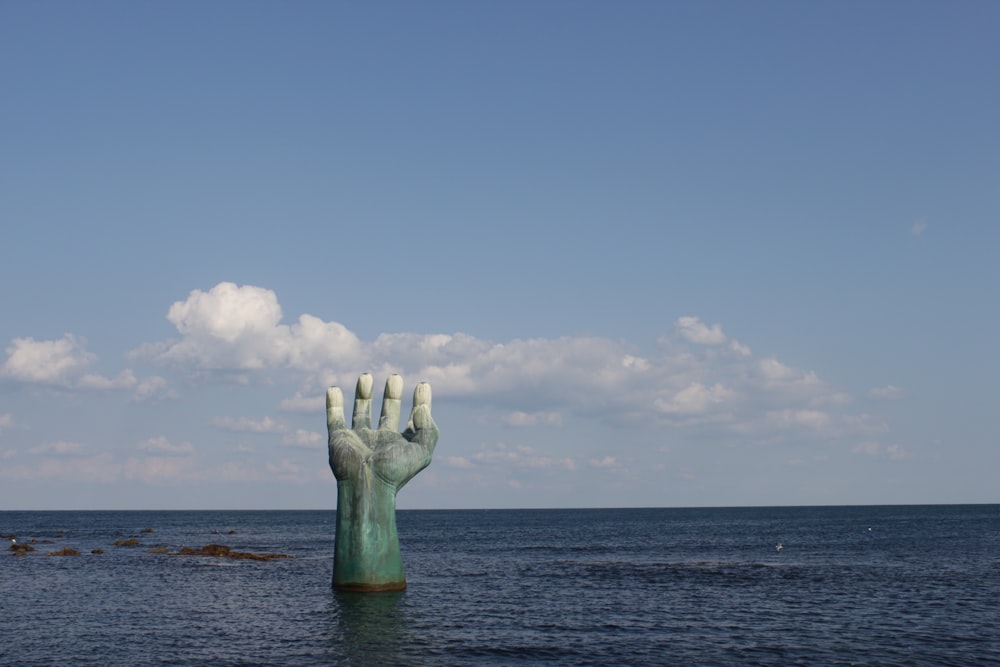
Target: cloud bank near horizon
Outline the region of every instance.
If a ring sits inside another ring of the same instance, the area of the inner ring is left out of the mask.
[[[280,409],[292,412],[321,410],[324,387],[336,384],[350,389],[360,372],[370,371],[380,378],[394,372],[432,384],[436,397],[461,401],[507,413],[501,419],[511,425],[558,425],[564,413],[601,419],[617,424],[643,422],[683,428],[720,429],[747,436],[773,437],[788,431],[833,437],[855,432],[873,433],[884,428],[872,415],[848,413],[856,399],[820,379],[815,372],[790,367],[775,357],[758,357],[716,323],[709,326],[693,315],[676,318],[673,331],[660,337],[653,353],[641,354],[633,343],[597,337],[534,338],[495,342],[460,333],[383,333],[366,342],[343,324],[303,313],[294,324],[282,324],[283,312],[274,291],[261,287],[223,282],[206,291],[196,289],[169,307],[166,318],[177,330],[176,338],[144,344],[125,355],[134,364],[146,363],[198,382],[240,383],[281,382],[296,386],[295,392],[281,402]],[[69,334],[51,342],[19,337],[10,343],[0,377],[10,381],[66,390],[131,390],[142,399],[177,393],[160,374],[140,380],[129,367],[111,378],[91,372],[97,357],[86,350],[84,340]],[[871,398],[903,392],[891,386],[869,390]],[[235,428],[221,416],[217,424]]]

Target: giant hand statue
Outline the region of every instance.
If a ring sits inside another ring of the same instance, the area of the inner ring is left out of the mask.
[[[399,375],[391,375],[386,382],[378,429],[372,429],[371,412],[373,378],[366,372],[358,378],[351,429],[346,428],[343,395],[339,387],[331,387],[327,393],[327,416],[329,440],[329,463],[336,478],[338,488],[333,586],[341,590],[362,591],[403,590],[406,584],[396,525],[395,510],[397,492],[414,476],[429,464],[440,433],[431,415],[431,389],[428,383],[419,383],[414,390],[412,410],[405,431],[398,433],[403,382]]]

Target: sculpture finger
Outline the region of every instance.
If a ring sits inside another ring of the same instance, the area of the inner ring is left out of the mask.
[[[432,451],[437,441],[439,431],[431,415],[431,409],[432,397],[430,385],[425,381],[416,386],[414,392],[413,405],[404,435],[405,439],[424,445]]]
[[[373,381],[371,373],[364,373],[359,377],[356,388],[353,417],[352,418],[352,429],[356,430],[364,428],[371,429],[371,404]]]
[[[399,374],[392,374],[386,381],[380,417],[378,426],[379,430],[389,430],[394,432],[398,429],[400,418],[403,380]]]
[[[326,399],[327,413],[328,435],[332,435],[337,430],[346,428],[346,423],[344,413],[343,396],[339,387],[330,387],[327,391]]]
[[[414,388],[413,403],[413,407],[415,408],[420,405],[426,405],[429,411],[431,407],[432,397],[430,384],[426,382],[421,382]]]

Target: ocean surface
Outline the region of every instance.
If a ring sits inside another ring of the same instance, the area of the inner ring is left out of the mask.
[[[0,665],[1000,665],[1000,505],[689,509],[399,511],[398,527],[409,587],[402,593],[338,594],[331,589],[335,512],[329,511],[0,512],[0,532],[36,549],[20,557],[0,544]],[[198,548],[215,543],[243,552],[292,556],[268,561],[173,555],[183,547]],[[76,556],[46,556],[67,547],[81,552]],[[133,539],[137,546],[114,546]]]

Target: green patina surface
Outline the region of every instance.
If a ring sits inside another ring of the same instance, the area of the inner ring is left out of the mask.
[[[343,394],[337,386],[327,391],[327,411],[330,465],[337,480],[338,492],[333,584],[337,589],[359,591],[404,590],[406,583],[396,526],[395,507],[397,493],[410,479],[429,464],[438,439],[439,431],[431,416],[431,394],[429,385],[422,383],[415,388],[410,420],[403,432],[398,432],[403,381],[399,375],[393,375],[387,380],[378,428],[372,430],[371,413],[372,375],[365,373],[358,380],[351,428],[347,428],[343,407]]]

